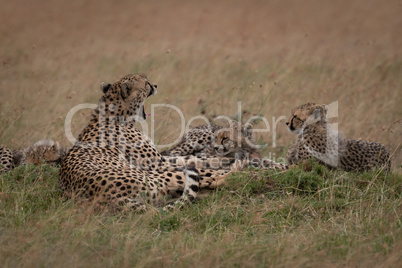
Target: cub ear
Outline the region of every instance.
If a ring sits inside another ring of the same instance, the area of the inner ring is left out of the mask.
[[[56,142],[52,145],[51,149],[56,152],[60,151],[60,144],[57,142]]]
[[[132,88],[130,84],[126,81],[121,84],[121,92],[120,92],[123,99],[125,99],[130,95],[131,91]]]
[[[244,125],[243,132],[244,136],[247,137],[251,137],[252,135],[253,125],[249,123],[247,123]]]
[[[111,84],[103,82],[102,82],[100,86],[101,89],[104,95],[107,91],[108,91],[111,86]]]

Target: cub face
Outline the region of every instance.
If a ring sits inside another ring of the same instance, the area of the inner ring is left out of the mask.
[[[27,164],[32,164],[39,165],[43,163],[52,164],[56,164],[60,162],[62,158],[65,151],[58,143],[51,140],[44,139],[37,142],[26,150],[25,149],[26,161]]]
[[[244,125],[239,125],[239,123],[235,121],[232,121],[229,128],[222,129],[217,132],[214,147],[216,154],[221,155],[226,155],[236,151],[244,147],[248,146],[248,143],[252,144],[253,138],[252,125],[248,123]]]
[[[298,134],[302,131],[302,129],[309,125],[316,123],[326,123],[327,106],[325,105],[313,103],[308,103],[297,107],[292,110],[291,115],[286,123],[290,132]]]

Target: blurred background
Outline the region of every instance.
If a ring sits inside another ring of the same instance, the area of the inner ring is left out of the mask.
[[[281,157],[296,137],[287,131],[285,120],[278,121],[276,129],[276,145],[273,147],[273,122],[282,116],[288,117],[292,108],[307,102],[330,103],[338,101],[339,115],[336,119],[340,131],[348,138],[365,139],[384,143],[393,154],[393,170],[401,173],[402,101],[402,2],[398,0],[380,1],[369,0],[337,1],[308,0],[264,1],[253,0],[245,1],[182,1],[176,0],[148,1],[28,1],[1,1],[0,50],[0,144],[12,148],[21,148],[43,138],[50,138],[69,146],[64,130],[64,120],[69,110],[80,103],[96,103],[101,95],[100,82],[112,82],[129,73],[146,73],[151,82],[158,84],[158,94],[148,99],[146,111],[150,112],[152,104],[166,103],[177,106],[188,120],[200,114],[210,118],[220,115],[236,116],[241,101],[243,121],[254,115],[263,115],[270,124],[270,132],[258,134],[258,143],[268,145],[263,151],[264,156]],[[179,117],[174,111],[159,109],[153,115],[155,129],[152,135],[156,144],[165,144],[177,138]],[[82,110],[73,117],[73,132],[76,136],[87,123],[90,110]],[[194,121],[194,126],[203,122]]]

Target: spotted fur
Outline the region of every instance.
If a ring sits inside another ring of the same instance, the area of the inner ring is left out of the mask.
[[[0,172],[5,172],[10,170],[21,165],[31,164],[38,165],[43,164],[58,165],[66,154],[68,150],[60,146],[58,142],[54,142],[53,140],[44,139],[35,143],[29,147],[24,149],[16,150],[12,150],[5,148],[0,148],[0,162],[3,166],[3,168],[0,168]]]
[[[12,170],[14,167],[13,153],[10,149],[2,147],[0,147],[0,174]]]
[[[43,163],[56,165],[60,164],[62,160],[65,156],[68,150],[68,149],[62,147],[59,143],[52,140],[47,139],[43,139],[35,143],[31,146],[25,149],[16,152],[14,158],[17,163],[17,160],[19,164],[32,164],[39,165]],[[21,159],[18,159],[19,155],[21,155]]]
[[[134,126],[135,122],[146,118],[144,103],[147,98],[156,93],[156,85],[150,83],[145,75],[138,74],[125,76],[112,84],[103,83],[101,87],[103,95],[92,115],[89,123],[80,134],[76,143],[69,152],[61,165],[60,174],[60,185],[67,196],[77,196],[116,206],[139,210],[146,209],[145,203],[160,204],[164,197],[176,197],[181,194],[179,200],[175,202],[181,206],[195,199],[199,189],[213,188],[222,183],[232,171],[206,170],[198,170],[191,162],[187,162],[182,165],[172,164],[170,160],[159,154],[151,140]]]
[[[287,123],[290,131],[298,135],[296,141],[289,149],[287,155],[288,162],[292,164],[296,164],[300,161],[312,158],[316,158],[326,165],[339,168],[348,171],[360,171],[369,170],[375,168],[382,168],[387,172],[389,172],[391,165],[389,153],[383,145],[379,143],[362,140],[345,139],[337,132],[330,127],[327,118],[327,106],[314,103],[307,103],[293,109]]]
[[[230,163],[236,160],[244,160],[244,165],[258,167],[266,169],[286,170],[290,167],[265,158],[263,160],[255,143],[255,139],[252,124],[248,123],[243,125],[237,121],[231,120],[226,127],[215,125],[204,125],[196,127],[187,133],[178,144],[169,150],[163,152],[162,155],[181,156],[193,155],[198,156],[208,156],[208,158],[214,158],[218,162],[222,163],[224,158]]]
[[[215,141],[215,137],[217,132],[224,127],[217,125],[210,124],[212,125],[204,125],[198,126],[194,128],[190,131],[185,134],[179,143],[172,148],[168,150],[162,152],[162,155],[171,156],[206,155],[213,155],[215,154],[214,150],[212,146]]]

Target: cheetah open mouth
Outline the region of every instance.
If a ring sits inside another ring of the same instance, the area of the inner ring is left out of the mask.
[[[144,120],[152,114],[150,113],[146,113],[145,111],[144,104],[142,107],[142,117]]]
[[[148,82],[147,81],[148,85],[152,88],[151,89],[147,97],[147,98],[151,96],[156,94],[157,93],[156,89],[157,85],[152,85]],[[146,114],[144,106],[145,105],[143,102],[142,109],[142,116],[144,120],[152,114],[150,113]]]
[[[145,121],[146,118],[146,115],[144,105],[142,107],[142,117]]]

